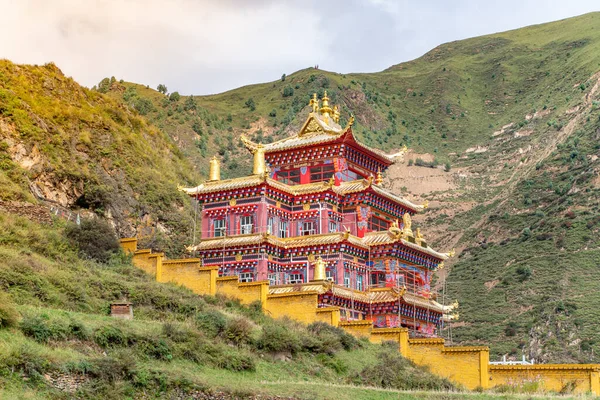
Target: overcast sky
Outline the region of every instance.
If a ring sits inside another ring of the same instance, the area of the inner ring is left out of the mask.
[[[287,73],[318,64],[323,69],[338,72],[373,72],[418,57],[441,43],[569,17],[600,9],[599,0],[505,0],[501,1],[467,0],[366,0],[296,1],[274,0],[0,0],[0,57],[19,63],[42,64],[53,60],[65,73],[89,88],[107,75],[156,87],[158,83],[165,83],[169,90],[187,94],[211,94],[249,84],[274,80]]]

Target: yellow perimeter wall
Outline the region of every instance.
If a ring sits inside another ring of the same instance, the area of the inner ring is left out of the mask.
[[[121,239],[121,245],[124,251],[133,255],[133,264],[151,275],[159,282],[171,282],[188,288],[199,295],[211,295],[220,294],[239,299],[244,304],[260,301],[265,313],[275,318],[287,317],[307,324],[320,321],[339,327],[358,337],[367,337],[373,344],[388,341],[397,342],[400,353],[418,365],[429,367],[431,372],[444,377],[468,389],[481,388],[485,389],[500,385],[519,386],[537,384],[540,390],[600,394],[600,364],[571,364],[507,365],[489,365],[489,348],[480,346],[445,346],[444,340],[439,338],[423,339],[410,339],[407,328],[374,328],[369,321],[340,322],[340,309],[336,307],[318,308],[318,292],[293,292],[269,295],[268,281],[240,283],[236,277],[218,277],[218,267],[202,267],[199,259],[165,260],[163,253],[153,253],[149,250],[138,250],[136,238]]]

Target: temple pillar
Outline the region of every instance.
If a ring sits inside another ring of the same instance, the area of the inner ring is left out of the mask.
[[[256,281],[261,281],[268,280],[268,257],[266,253],[262,253],[257,263],[256,272]],[[262,248],[261,247],[260,251],[264,251],[266,249]]]

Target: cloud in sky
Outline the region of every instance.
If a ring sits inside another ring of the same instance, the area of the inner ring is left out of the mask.
[[[210,94],[249,84],[274,80],[286,73],[318,64],[321,68],[338,72],[373,72],[419,56],[441,43],[569,17],[592,11],[598,6],[595,0],[556,1],[508,0],[500,2],[425,0],[419,2],[404,0],[333,0],[326,2],[315,0],[293,1],[287,0],[27,0],[0,0],[0,57],[20,63],[42,64],[53,60],[66,74],[90,87],[107,75],[156,87],[159,82],[184,94]]]

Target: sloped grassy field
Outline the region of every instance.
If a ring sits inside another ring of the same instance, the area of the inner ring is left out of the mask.
[[[64,234],[65,228],[59,220],[52,227],[38,225],[26,219],[0,213],[0,388],[0,396],[17,394],[43,398],[166,398],[175,396],[217,396],[220,391],[225,398],[280,394],[301,398],[329,398],[335,388],[332,384],[355,386],[375,386],[394,389],[451,389],[452,384],[433,376],[400,357],[394,345],[376,346],[360,341],[338,329],[324,324],[305,326],[286,320],[275,321],[263,314],[258,304],[247,307],[222,297],[198,296],[183,288],[157,283],[132,265],[125,256],[116,254],[106,263],[83,259]],[[115,320],[108,316],[110,302],[124,298],[134,302],[134,321]],[[350,398],[357,393],[370,393],[382,399],[387,393],[352,387],[344,398]],[[297,388],[302,382],[314,386]]]

